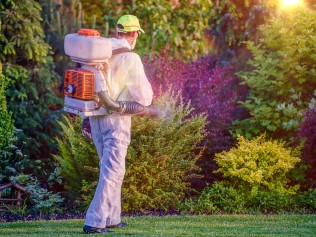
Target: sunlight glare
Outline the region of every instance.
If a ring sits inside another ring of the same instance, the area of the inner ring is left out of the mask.
[[[282,0],[282,5],[285,7],[290,7],[292,6],[301,4],[303,2],[300,0]]]

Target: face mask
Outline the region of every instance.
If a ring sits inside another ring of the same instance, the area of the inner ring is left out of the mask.
[[[136,38],[131,46],[131,50],[133,50],[135,47],[137,39],[136,41]]]

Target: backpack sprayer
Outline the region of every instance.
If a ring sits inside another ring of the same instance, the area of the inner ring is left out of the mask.
[[[113,113],[117,113],[125,115],[140,115],[159,116],[159,112],[157,109],[144,106],[136,102],[130,101],[113,101],[108,94],[109,88],[106,83],[111,76],[111,72],[108,60],[112,55],[112,45],[110,40],[104,37],[100,37],[100,33],[96,30],[90,29],[80,29],[75,33],[66,35],[64,43],[65,54],[69,56],[72,61],[78,63],[74,69],[66,70],[64,77],[64,93],[65,97],[64,102],[64,111],[74,114],[80,115],[83,118],[92,116],[107,115]]]

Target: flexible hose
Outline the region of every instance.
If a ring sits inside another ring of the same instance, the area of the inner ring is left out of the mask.
[[[109,110],[118,113],[128,115],[136,115],[151,116],[158,117],[160,114],[159,110],[155,108],[152,108],[144,106],[136,102],[128,101],[114,101],[111,99],[106,91],[102,91],[98,93],[98,96],[103,105]]]

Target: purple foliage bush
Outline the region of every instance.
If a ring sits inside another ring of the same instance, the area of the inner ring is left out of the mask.
[[[175,92],[182,89],[185,82],[185,77],[187,68],[187,65],[180,60],[170,57],[164,53],[160,55],[156,55],[152,58],[147,57],[143,58],[143,62],[146,74],[152,86],[155,96],[157,97],[161,94],[159,93],[167,91],[171,86]]]
[[[159,55],[151,59],[147,58],[143,59],[145,69],[148,77],[152,85],[155,96],[171,88],[176,92],[180,92],[185,103],[190,103],[193,108],[192,116],[202,113],[207,114],[207,136],[202,145],[205,147],[204,153],[198,164],[202,169],[203,179],[193,181],[194,188],[202,189],[206,184],[218,179],[211,173],[217,168],[213,158],[215,154],[224,150],[229,150],[233,144],[233,140],[229,132],[232,121],[236,119],[239,115],[240,109],[237,102],[245,93],[244,88],[239,85],[238,79],[234,76],[234,72],[231,68],[218,66],[215,58],[205,57],[200,57],[196,62],[185,63],[178,59],[171,58],[166,55]]]
[[[302,158],[306,163],[309,167],[306,171],[306,178],[307,186],[310,187],[316,187],[316,181],[315,183],[316,177],[316,110],[309,109],[305,114],[304,118],[304,122],[300,125],[300,128],[297,134],[298,138],[306,140],[305,141],[304,146],[302,152]]]

